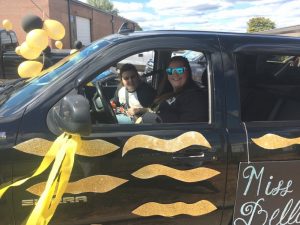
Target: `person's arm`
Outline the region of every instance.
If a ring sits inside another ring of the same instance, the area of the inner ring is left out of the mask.
[[[127,110],[127,114],[130,116],[138,116],[143,114],[147,112],[148,112],[148,108],[130,108]]]

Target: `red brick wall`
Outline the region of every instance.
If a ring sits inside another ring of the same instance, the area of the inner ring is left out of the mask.
[[[110,14],[100,10],[90,7],[85,4],[78,3],[74,2],[72,2],[71,13],[73,15],[88,18],[91,20],[91,40],[93,41],[105,36],[112,34],[117,32],[122,24],[127,21],[126,19],[118,16],[113,16]],[[112,22],[113,19],[113,24]]]
[[[19,43],[21,43],[25,40],[26,36],[26,34],[23,30],[21,25],[23,17],[29,14],[33,14],[38,16],[43,17],[43,14],[31,1],[27,0],[0,0],[0,15],[1,29],[2,27],[2,21],[5,19],[9,19],[13,24],[13,29],[16,33],[18,37]],[[42,8],[45,13],[46,14],[49,15],[49,11],[48,0],[35,0],[35,2],[40,6],[38,7]],[[46,15],[45,16],[46,19]]]
[[[108,14],[101,13],[97,12],[99,11],[93,10],[93,14],[92,31],[92,40],[96,40],[102,37],[109,35],[113,33],[112,22],[112,16]]]
[[[65,37],[61,40],[63,44],[63,48],[70,48],[69,24],[68,7],[68,0],[49,0],[49,13],[50,19],[53,19],[58,21],[62,23],[64,26],[66,32]],[[54,46],[54,42],[56,41],[52,41],[52,46]]]

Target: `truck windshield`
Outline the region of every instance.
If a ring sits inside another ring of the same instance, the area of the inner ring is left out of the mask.
[[[81,51],[68,56],[51,67],[41,72],[41,74],[34,78],[28,80],[21,85],[16,85],[16,88],[11,88],[4,93],[0,93],[0,103],[1,111],[5,112],[13,106],[15,108],[19,108],[31,100],[35,96],[42,92],[43,89],[59,77],[64,73],[70,69],[90,55],[98,51],[111,43],[108,39],[103,39],[93,43]]]

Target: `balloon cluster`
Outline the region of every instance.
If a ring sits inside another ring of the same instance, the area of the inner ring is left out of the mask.
[[[18,74],[22,77],[33,77],[39,74],[43,68],[43,64],[38,61],[32,61],[38,58],[43,53],[45,53],[45,51],[49,51],[48,43],[50,38],[56,41],[55,46],[60,49],[64,46],[60,40],[65,36],[65,29],[63,25],[59,22],[55,20],[47,19],[43,21],[40,17],[33,15],[28,15],[23,18],[22,22],[22,26],[23,30],[27,33],[26,37],[26,41],[16,48],[15,52],[23,57],[28,60],[21,63],[18,68]],[[3,27],[7,30],[13,29],[10,22],[4,19],[3,23]]]

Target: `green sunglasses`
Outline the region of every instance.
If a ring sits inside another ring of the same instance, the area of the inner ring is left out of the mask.
[[[173,67],[169,67],[167,68],[166,69],[166,73],[169,75],[173,75],[174,71],[179,75],[183,75],[186,69],[185,67],[179,67],[171,68]]]

